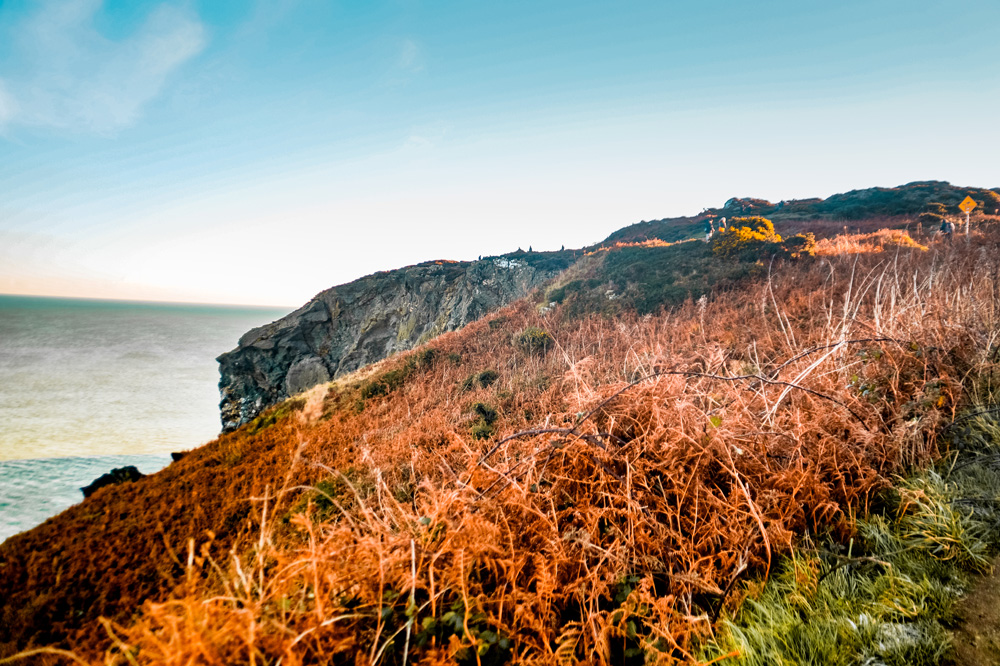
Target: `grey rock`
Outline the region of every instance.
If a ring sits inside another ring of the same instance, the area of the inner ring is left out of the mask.
[[[119,468],[114,468],[109,472],[99,477],[87,486],[80,489],[86,499],[99,489],[111,485],[116,485],[128,482],[133,482],[145,477],[135,466],[130,466]]]
[[[253,419],[266,408],[311,387],[427,341],[444,332],[455,330],[523,296],[561,272],[576,258],[573,250],[548,253],[518,253],[471,262],[431,262],[376,274],[321,292],[301,308],[281,319],[248,332],[240,338],[238,348],[219,356],[222,431],[228,432]]]
[[[308,356],[298,360],[289,368],[285,380],[285,392],[289,395],[294,395],[318,384],[328,382],[331,376],[322,359],[316,356]]]

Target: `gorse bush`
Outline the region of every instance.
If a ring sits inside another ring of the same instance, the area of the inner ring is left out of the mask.
[[[939,217],[946,215],[948,213],[948,209],[946,205],[941,203],[935,202],[929,202],[926,206],[925,213],[933,214]]]
[[[717,234],[712,241],[712,252],[718,257],[728,259],[737,259],[745,261],[754,261],[783,251],[781,236],[775,233],[773,223],[767,218],[756,216],[733,218],[725,231]]]
[[[480,402],[473,405],[473,410],[485,424],[492,425],[498,417],[497,410],[484,403]]]
[[[788,253],[791,258],[799,258],[805,256],[811,256],[815,254],[817,246],[817,242],[813,233],[809,232],[804,234],[797,234],[785,240],[783,244],[783,249]]]
[[[517,347],[522,351],[529,354],[544,354],[552,345],[554,341],[551,335],[546,331],[536,326],[529,326],[517,333],[514,339]]]

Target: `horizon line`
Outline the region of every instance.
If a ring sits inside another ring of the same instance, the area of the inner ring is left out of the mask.
[[[106,303],[114,303],[140,305],[163,305],[238,308],[263,309],[295,309],[303,305],[277,304],[258,304],[226,303],[203,301],[194,301],[124,298],[79,296],[33,293],[13,293],[0,291],[0,297],[73,301],[84,301]]]

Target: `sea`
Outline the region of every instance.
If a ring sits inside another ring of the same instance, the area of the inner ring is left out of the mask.
[[[48,298],[0,295],[0,541],[37,525],[83,499],[80,488],[114,468],[133,464],[145,475],[169,465],[171,452],[191,450],[213,439],[220,432],[217,355],[234,348],[243,332],[285,316],[292,309]]]

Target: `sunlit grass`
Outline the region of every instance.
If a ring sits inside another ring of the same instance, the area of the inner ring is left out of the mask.
[[[53,527],[26,536],[14,547],[40,556],[5,560],[35,587],[9,588],[15,600],[41,589],[54,596],[53,578],[83,580],[98,564],[128,558],[130,572],[106,565],[93,596],[125,580],[114,603],[75,591],[71,602],[89,613],[74,640],[93,663],[328,664],[347,662],[416,663],[692,662],[715,636],[720,657],[755,641],[738,611],[761,614],[760,634],[773,633],[789,646],[760,648],[760,660],[822,658],[832,636],[861,647],[889,625],[915,626],[946,607],[944,589],[917,577],[918,566],[982,567],[984,537],[948,493],[972,468],[915,477],[886,505],[886,491],[899,479],[940,460],[953,436],[943,428],[989,389],[998,325],[997,255],[985,244],[773,263],[734,287],[660,311],[573,315],[564,307],[541,313],[530,299],[300,400],[191,454],[145,485],[101,500],[128,535],[82,530],[66,540]],[[622,275],[647,276],[634,264],[647,255],[666,263],[682,246],[622,249]],[[736,616],[730,644],[712,620]],[[48,621],[18,608],[19,628]],[[81,556],[52,566],[51,547]],[[844,558],[870,558],[821,577]],[[110,617],[115,639],[95,621],[99,612]],[[823,620],[802,629],[803,612]],[[694,265],[712,260],[704,244]],[[141,493],[154,488],[162,508]],[[908,559],[889,559],[901,547]]]

